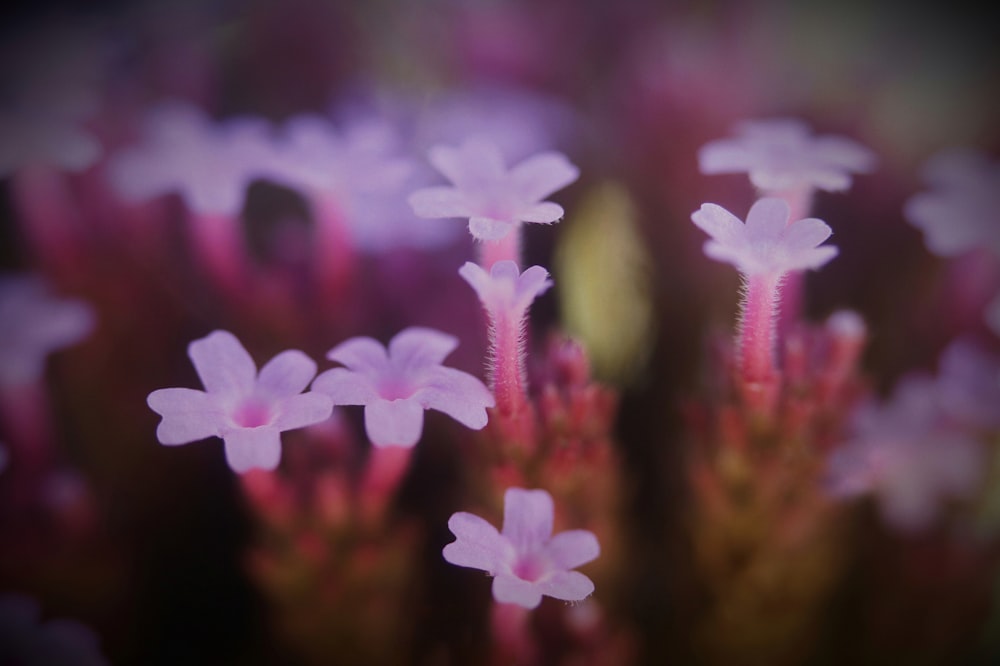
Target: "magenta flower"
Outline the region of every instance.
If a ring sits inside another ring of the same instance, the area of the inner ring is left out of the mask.
[[[386,349],[380,342],[368,337],[351,338],[332,349],[326,357],[347,367],[326,370],[315,379],[312,388],[331,397],[335,405],[365,405],[365,426],[369,438],[375,446],[413,446],[419,441],[423,426],[424,410],[433,409],[443,412],[468,427],[478,430],[487,424],[486,408],[495,406],[494,397],[480,380],[469,374],[456,369],[442,366],[441,362],[459,345],[457,338],[429,328],[410,327],[395,335]]]
[[[54,298],[41,278],[32,276],[5,276],[0,279],[0,386],[11,386],[39,381],[44,373],[45,360],[50,353],[77,343],[86,337],[95,327],[95,316],[91,307],[81,300]]]
[[[143,143],[114,155],[109,166],[109,177],[112,185],[125,200],[139,202],[174,192],[179,193],[191,211],[200,215],[223,215],[235,217],[241,213],[247,187],[255,179],[264,177],[274,157],[269,137],[270,127],[261,119],[237,119],[215,123],[194,107],[181,103],[166,103],[154,109],[147,118]]]
[[[450,564],[483,570],[494,577],[492,592],[496,602],[516,604],[529,609],[537,608],[543,595],[566,601],[581,601],[594,592],[594,585],[590,578],[572,569],[594,560],[600,553],[599,541],[591,531],[572,530],[553,535],[554,507],[552,497],[544,490],[509,488],[504,496],[504,516],[502,533],[481,517],[465,512],[452,514],[448,526],[457,539],[443,548],[443,556]]]
[[[75,620],[63,619],[52,619],[42,622],[40,605],[34,600],[20,595],[7,594],[0,596],[0,664],[16,664],[20,666],[108,666],[109,662],[101,653],[98,637],[92,630]]]
[[[923,232],[928,249],[939,256],[951,257],[978,248],[987,248],[1000,256],[1000,162],[992,160],[984,152],[955,149],[938,154],[929,160],[924,169],[924,179],[932,189],[914,196],[907,201],[904,212],[908,220]]]
[[[172,387],[153,391],[147,398],[148,406],[163,417],[157,429],[158,439],[162,445],[180,445],[215,436],[223,438],[227,462],[235,472],[242,473],[254,468],[274,470],[280,462],[281,450],[280,433],[321,422],[329,418],[332,412],[332,402],[327,396],[316,392],[302,393],[316,373],[316,364],[301,351],[289,350],[278,354],[258,372],[254,361],[236,337],[228,332],[219,330],[191,343],[187,350],[206,391]]]
[[[499,148],[491,142],[473,137],[457,148],[440,145],[432,148],[429,153],[430,163],[452,183],[452,187],[442,186],[419,189],[408,199],[417,216],[427,218],[457,217],[469,219],[469,230],[477,240],[498,240],[507,236],[511,228],[526,222],[546,224],[557,222],[564,216],[563,207],[542,199],[575,181],[580,171],[558,152],[543,152],[527,159],[508,171]]]
[[[804,188],[837,191],[846,190],[851,184],[851,174],[871,171],[876,163],[873,152],[853,141],[839,136],[812,136],[806,123],[793,119],[774,119],[758,121],[746,121],[737,125],[737,137],[713,141],[702,147],[698,155],[700,170],[705,174],[738,173],[746,172],[754,186],[767,193],[774,193]]]
[[[754,203],[750,210],[745,224],[721,206],[708,203],[692,214],[692,221],[713,238],[704,244],[704,252],[708,257],[734,265],[742,273],[749,276],[779,276],[791,271],[819,268],[835,256],[839,250],[832,246],[820,246],[832,233],[830,227],[820,219],[808,218],[789,223],[789,206],[784,200],[777,198],[763,198]]]

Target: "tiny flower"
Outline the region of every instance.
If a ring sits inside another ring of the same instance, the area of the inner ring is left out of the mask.
[[[780,198],[762,198],[751,207],[745,224],[727,210],[717,205],[708,203],[692,214],[693,222],[713,238],[704,244],[704,252],[708,257],[734,265],[739,271],[748,276],[779,276],[790,271],[819,268],[835,256],[839,250],[832,246],[820,246],[832,233],[830,227],[820,219],[808,218],[789,223],[789,205]]]
[[[109,169],[110,182],[125,200],[140,202],[171,193],[179,193],[191,211],[197,214],[237,216],[242,210],[246,189],[253,180],[264,176],[273,157],[268,137],[269,127],[263,120],[241,119],[214,123],[195,107],[179,103],[168,103],[155,108],[147,118],[143,144],[122,151],[113,157]]]
[[[496,602],[516,604],[529,609],[537,608],[543,595],[566,601],[581,601],[594,592],[594,585],[590,578],[572,569],[594,560],[600,553],[599,541],[591,531],[572,530],[553,535],[554,506],[552,496],[544,490],[508,489],[505,494],[503,527],[500,532],[484,519],[466,512],[452,514],[448,526],[457,539],[443,548],[443,556],[450,564],[483,570],[494,577],[492,592]]]
[[[0,278],[0,385],[9,386],[39,381],[43,373],[45,361],[50,353],[77,343],[87,336],[95,327],[95,317],[92,308],[84,302],[76,299],[61,299],[53,297],[42,280],[32,276],[8,276]]]
[[[984,153],[972,150],[953,149],[939,154],[929,160],[924,169],[924,179],[932,189],[909,198],[903,210],[908,220],[923,232],[928,250],[940,256],[955,256],[976,248],[987,248],[1000,256],[1000,162],[991,159]]]
[[[746,172],[754,186],[769,193],[805,188],[832,191],[846,190],[851,185],[851,174],[872,171],[876,160],[872,152],[854,141],[838,136],[811,136],[808,125],[796,119],[774,119],[758,121],[746,121],[737,126],[737,137],[712,141],[702,147],[698,155],[700,170],[705,174],[738,173]]]
[[[369,438],[375,446],[413,446],[419,441],[423,426],[424,410],[433,409],[443,412],[468,427],[478,430],[487,424],[486,408],[495,406],[493,396],[481,381],[468,373],[441,365],[442,361],[458,346],[457,338],[429,328],[411,327],[400,332],[389,342],[388,351],[380,342],[368,337],[351,338],[332,349],[326,357],[344,365],[321,373],[313,383],[313,389],[331,397],[335,405],[365,405],[365,426]]]
[[[949,417],[959,424],[973,430],[1000,430],[1000,358],[986,351],[968,339],[961,339],[950,344],[941,355],[939,374],[937,381],[941,407]]]
[[[440,145],[432,148],[429,153],[430,163],[452,183],[453,187],[442,186],[419,189],[408,199],[417,216],[427,218],[456,217],[469,219],[469,229],[474,237],[481,241],[503,239],[513,227],[525,222],[547,224],[555,223],[565,215],[562,206],[542,199],[575,181],[580,171],[558,152],[543,152],[527,159],[508,171],[499,148],[488,141],[474,138],[467,140],[457,148]]]
[[[488,311],[496,313],[508,313],[511,318],[521,318],[536,298],[553,285],[548,273],[542,266],[533,266],[520,273],[515,261],[505,260],[494,263],[489,273],[473,262],[467,262],[459,269],[459,273],[475,290],[482,304]]]
[[[109,662],[101,653],[98,638],[92,630],[77,621],[68,619],[52,619],[42,622],[39,604],[31,598],[12,594],[0,595],[0,664],[16,664],[22,666],[108,666]]]
[[[316,364],[301,351],[287,350],[277,355],[258,372],[254,361],[236,337],[228,332],[219,330],[189,344],[188,353],[206,391],[183,388],[170,388],[153,391],[147,398],[148,406],[163,417],[157,429],[158,440],[164,445],[181,445],[214,436],[223,438],[227,462],[235,472],[242,473],[254,468],[274,470],[280,462],[281,450],[280,433],[321,422],[330,417],[333,403],[327,396],[314,392],[302,393],[316,373]]]

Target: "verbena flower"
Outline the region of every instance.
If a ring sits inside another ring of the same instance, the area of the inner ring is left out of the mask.
[[[40,605],[34,600],[20,595],[5,594],[0,597],[0,663],[27,666],[108,666],[109,662],[101,653],[98,637],[93,631],[78,621],[66,619],[53,619],[42,622]]]
[[[927,249],[940,256],[950,257],[978,248],[986,248],[1000,255],[1000,162],[991,159],[985,153],[967,149],[953,149],[934,156],[926,164],[923,171],[925,181],[931,189],[911,197],[905,205],[904,212],[908,220],[923,232]]]
[[[807,123],[794,119],[772,119],[742,122],[736,127],[736,137],[713,141],[702,147],[698,155],[700,169],[703,174],[747,173],[753,185],[768,193],[805,188],[838,191],[847,189],[851,183],[851,174],[871,171],[875,164],[875,156],[871,151],[852,140],[837,136],[813,136]]]
[[[466,262],[459,270],[460,276],[468,282],[476,292],[483,306],[491,313],[506,313],[512,318],[521,318],[536,298],[550,288],[553,284],[546,269],[540,266],[531,266],[522,273],[514,261],[506,260],[496,262],[488,272],[474,262]]]
[[[171,388],[153,391],[147,398],[148,406],[163,417],[157,429],[158,440],[165,445],[181,445],[214,436],[223,438],[227,462],[235,472],[242,473],[254,468],[274,470],[280,462],[281,450],[280,433],[321,422],[332,414],[332,402],[328,396],[315,392],[302,393],[316,374],[316,364],[301,351],[289,350],[278,354],[258,371],[253,360],[234,334],[219,330],[191,343],[187,351],[206,390]]]
[[[708,257],[734,265],[739,271],[748,276],[777,276],[791,271],[818,268],[837,255],[837,247],[820,245],[832,234],[830,227],[820,219],[810,218],[789,222],[789,206],[784,200],[777,198],[763,198],[754,203],[749,212],[745,223],[725,209],[715,204],[705,203],[691,217],[693,222],[713,238],[704,244],[704,252]]]
[[[883,405],[869,404],[858,411],[854,437],[832,453],[827,468],[827,489],[834,497],[850,497],[870,493],[876,496],[883,516],[887,523],[903,531],[918,531],[930,527],[938,518],[946,501],[970,497],[977,489],[982,479],[984,455],[981,443],[967,429],[956,423],[943,411],[940,386],[931,378],[912,376],[903,380],[890,400]]]
[[[418,217],[431,218],[453,217],[469,219],[469,231],[479,240],[498,240],[506,236],[513,227],[525,222],[547,224],[557,222],[565,215],[562,206],[542,199],[577,180],[580,171],[558,152],[543,152],[525,160],[508,171],[499,148],[491,142],[477,138],[470,138],[457,148],[439,145],[429,150],[429,159],[433,166],[452,183],[452,187],[442,186],[419,189],[410,196],[409,201]]]
[[[346,366],[328,370],[320,374],[313,383],[313,389],[331,397],[335,405],[364,405],[365,425],[369,439],[376,446],[414,446],[419,440],[423,429],[424,410],[433,409],[443,412],[469,428],[480,430],[487,422],[486,408],[495,406],[493,395],[479,379],[463,371],[443,366],[442,362],[458,345],[457,338],[429,328],[410,327],[394,336],[387,347],[369,337],[353,337],[330,350],[327,357]]]
[[[0,276],[0,385],[10,386],[38,381],[43,375],[46,358],[50,353],[77,343],[86,337],[95,327],[95,316],[91,307],[81,300],[55,298],[42,279],[32,276]]]
[[[543,595],[566,601],[581,601],[594,592],[594,585],[589,577],[572,570],[593,560],[601,553],[597,537],[588,530],[572,530],[553,535],[554,506],[552,496],[544,490],[508,489],[505,494],[503,527],[500,532],[484,519],[466,512],[452,514],[447,525],[457,539],[443,548],[443,556],[450,564],[483,570],[494,577],[492,592],[496,602],[516,604],[531,609],[539,605]]]
[[[181,103],[165,103],[155,108],[147,117],[142,144],[123,150],[114,156],[109,165],[109,181],[125,200],[140,202],[171,193],[178,193],[192,212],[202,215],[223,215],[234,217],[240,214],[244,203],[246,189],[253,180],[264,176],[273,159],[269,125],[263,120],[244,118],[215,123],[192,105]]]

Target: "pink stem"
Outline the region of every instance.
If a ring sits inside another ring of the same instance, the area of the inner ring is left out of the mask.
[[[348,285],[355,266],[356,254],[341,202],[329,194],[314,193],[313,198],[316,208],[315,231],[316,253],[315,258],[316,274],[322,291],[328,297],[339,297]]]
[[[513,260],[520,268],[521,264],[521,230],[520,225],[514,225],[505,237],[494,241],[483,241],[478,243],[480,260],[480,265],[488,272],[496,262],[504,260]]]
[[[359,488],[359,502],[362,519],[371,524],[377,524],[384,517],[409,466],[413,449],[404,446],[372,447]]]
[[[780,275],[746,276],[745,297],[743,302],[737,343],[739,352],[739,374],[748,396],[754,396],[750,403],[765,410],[770,410],[776,397],[778,374],[775,362],[776,330],[775,326],[778,306]]]
[[[64,268],[79,263],[81,253],[75,238],[80,221],[68,187],[65,175],[54,169],[42,167],[21,169],[11,180],[12,196],[28,243],[36,255],[43,263]]]
[[[526,389],[524,359],[525,355],[523,330],[524,326],[524,312],[499,311],[490,312],[491,324],[491,358],[490,377],[498,411],[502,414],[515,414],[526,402]]]
[[[194,246],[211,278],[224,290],[234,294],[244,294],[246,283],[246,247],[240,218],[226,214],[192,213],[190,229]]]
[[[778,337],[783,340],[786,334],[795,324],[800,319],[804,301],[804,271],[796,271],[786,275],[782,287],[780,312],[777,327]],[[807,187],[767,194],[784,199],[790,208],[789,225],[808,216],[812,208],[813,194],[812,188]]]
[[[538,647],[532,634],[530,624],[531,614],[529,610],[514,604],[493,603],[491,610],[491,627],[495,653],[493,663],[508,663],[529,666],[539,662]]]

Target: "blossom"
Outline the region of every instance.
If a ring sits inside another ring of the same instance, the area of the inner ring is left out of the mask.
[[[755,121],[745,121],[737,125],[737,137],[712,141],[701,148],[698,155],[700,169],[703,174],[737,173],[747,172],[754,186],[769,193],[801,188],[814,188],[829,191],[847,190],[851,183],[851,174],[872,171],[876,159],[870,150],[847,138],[836,136],[811,136],[808,124],[795,119],[772,119]]]
[[[600,553],[599,541],[591,531],[573,530],[552,534],[554,514],[553,498],[547,491],[510,488],[505,492],[503,528],[500,532],[484,519],[470,513],[458,512],[451,516],[447,525],[457,539],[443,548],[443,556],[450,564],[484,570],[494,577],[492,592],[496,602],[517,604],[530,609],[538,606],[543,595],[567,601],[581,601],[594,592],[594,585],[589,577],[572,570],[595,559]]]
[[[106,666],[110,663],[101,653],[97,637],[92,630],[75,620],[55,619],[40,622],[41,611],[38,603],[31,598],[12,594],[0,595],[0,663],[27,666]]]
[[[170,388],[153,391],[147,398],[148,406],[163,417],[157,429],[158,440],[164,445],[181,445],[214,436],[223,438],[227,462],[234,471],[242,473],[254,468],[273,470],[279,464],[281,452],[280,433],[321,422],[332,414],[332,402],[327,396],[315,392],[301,393],[316,374],[316,364],[301,351],[287,350],[277,355],[258,372],[255,363],[237,338],[229,332],[218,330],[188,345],[188,353],[206,391],[183,388]]]
[[[179,193],[189,208],[196,214],[236,216],[241,212],[247,187],[254,179],[264,177],[273,159],[273,148],[268,137],[269,127],[263,120],[244,118],[215,123],[211,121],[199,110],[191,105],[174,102],[157,106],[147,117],[143,144],[120,151],[113,157],[109,166],[109,179],[119,195],[128,201],[139,202],[170,193]]]
[[[745,275],[764,275],[779,276],[790,271],[820,268],[839,252],[835,246],[818,246],[832,234],[830,227],[820,219],[808,218],[789,223],[790,208],[781,198],[763,198],[753,204],[744,223],[724,208],[710,203],[703,204],[691,217],[696,225],[712,237],[704,246],[704,252],[710,258],[732,264]]]
[[[941,409],[955,422],[972,430],[1000,430],[1000,358],[988,352],[969,339],[962,338],[948,345],[940,357],[937,385]]]
[[[469,374],[456,369],[442,366],[441,362],[459,345],[457,338],[429,328],[410,327],[394,335],[387,348],[370,337],[354,337],[340,344],[327,353],[328,358],[346,366],[328,370],[320,374],[313,383],[313,389],[331,397],[335,405],[364,405],[365,425],[369,439],[376,446],[413,446],[419,441],[423,426],[424,410],[433,409],[443,412],[468,427],[478,430],[487,424],[486,408],[495,404],[492,394],[480,380]]]
[[[38,381],[43,374],[45,360],[50,353],[77,343],[87,336],[95,327],[95,317],[92,308],[84,302],[76,299],[62,299],[52,296],[43,279],[33,276],[0,276],[0,385],[10,386]]]
[[[408,200],[418,217],[434,218],[449,217],[469,218],[469,230],[478,240],[498,240],[505,237],[512,228],[524,222],[550,224],[558,221],[564,214],[563,207],[542,199],[576,180],[580,171],[561,153],[551,151],[536,154],[507,171],[500,149],[491,142],[472,137],[457,148],[439,145],[429,150],[429,160],[436,169],[453,183],[453,187],[442,186],[419,189]]]
[[[854,437],[833,452],[827,462],[827,490],[832,496],[845,498],[871,493],[877,497],[885,521],[903,531],[918,531],[929,527],[938,518],[944,501],[967,498],[976,491],[982,478],[985,456],[981,443],[966,429],[952,421],[942,409],[940,386],[931,377],[911,376],[904,379],[887,404],[867,404],[856,414]]]
[[[990,159],[985,153],[969,149],[952,149],[938,154],[928,160],[923,171],[924,179],[931,188],[910,198],[903,209],[908,221],[923,232],[927,249],[940,256],[955,256],[976,248],[987,248],[1000,255],[1000,162]]]
[[[508,313],[512,319],[522,317],[536,298],[552,286],[547,270],[540,266],[531,266],[521,274],[516,263],[510,260],[503,260],[493,264],[489,273],[473,262],[467,262],[459,269],[459,273],[474,289],[484,307],[489,311],[495,313]]]

